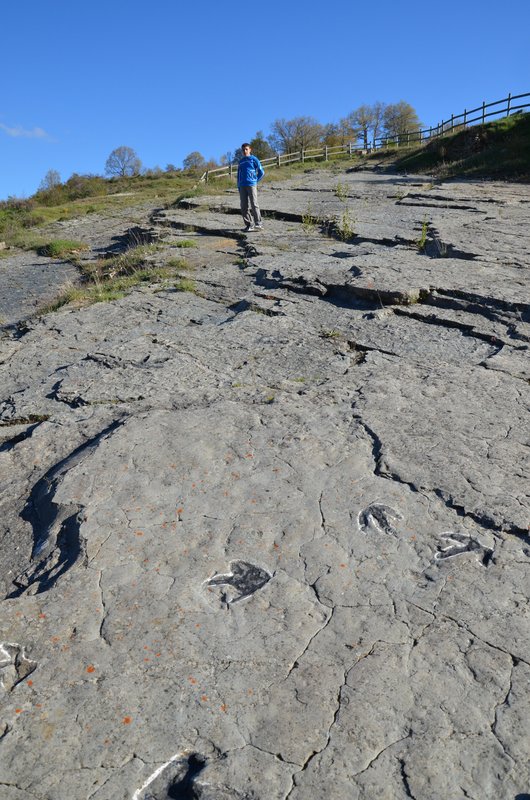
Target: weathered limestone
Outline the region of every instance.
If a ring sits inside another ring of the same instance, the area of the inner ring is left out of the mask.
[[[0,508],[2,611],[0,666],[2,701],[0,788],[8,800],[147,800],[186,797],[202,800],[371,800],[524,797],[530,790],[528,681],[530,672],[528,482],[528,186],[450,182],[433,186],[421,178],[321,171],[262,188],[265,232],[243,236],[235,194],[189,200],[186,208],[157,210],[143,221],[165,241],[159,262],[176,255],[171,243],[183,235],[199,245],[186,253],[198,293],[180,292],[163,283],[138,289],[120,301],[56,313],[5,332],[0,344]],[[358,236],[340,242],[333,222],[346,210]],[[93,248],[111,247],[95,225]],[[424,250],[417,249],[427,218]]]

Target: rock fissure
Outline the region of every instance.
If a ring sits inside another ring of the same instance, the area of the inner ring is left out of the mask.
[[[530,661],[525,660],[521,655],[516,655],[480,636],[477,632],[467,625],[448,614],[437,610],[433,611],[424,608],[418,604],[410,603],[425,613],[433,615],[437,621],[440,617],[451,622],[471,636],[489,647],[502,653],[510,657],[512,661],[525,663],[528,666],[530,666]]]
[[[307,644],[298,656],[294,660],[286,676],[285,680],[287,680],[294,670],[298,669],[303,658],[310,648],[316,639],[328,625],[331,621],[334,614],[335,608],[331,608],[329,615],[322,626],[311,636]],[[323,604],[319,601],[318,601],[321,605]]]
[[[30,589],[38,593],[49,590],[64,573],[80,559],[86,559],[85,544],[80,533],[84,518],[83,506],[75,503],[63,504],[55,502],[55,496],[66,474],[79,465],[95,451],[102,441],[111,436],[125,421],[119,418],[94,437],[82,444],[47,472],[34,486],[21,516],[30,524],[33,530],[33,546],[30,566],[15,578],[14,582],[17,588],[8,595],[14,599]]]
[[[495,737],[505,754],[511,761],[515,763],[515,759],[508,749],[505,742],[501,738],[497,730],[499,719],[499,714],[500,710],[510,705],[509,698],[513,689],[513,674],[515,668],[521,659],[511,656],[512,663],[507,688],[503,697],[494,709],[493,718],[491,725],[491,732]]]
[[[5,782],[0,782],[0,787],[2,786],[15,789],[23,793],[26,797],[33,798],[33,800],[48,800],[42,795],[34,794],[32,790],[30,791],[26,786],[22,787],[19,783]]]
[[[106,633],[106,622],[108,613],[102,584],[103,570],[100,570],[98,577],[98,586],[100,594],[101,610],[101,619],[99,627],[99,638],[107,645],[111,647],[112,643]]]
[[[333,727],[336,723],[341,706],[341,694],[347,683],[349,671],[344,673],[344,678],[336,697],[336,708],[326,734],[326,743],[318,750],[314,750],[301,766],[300,770],[292,775],[293,784],[287,795],[285,797],[286,800],[290,797],[296,785],[295,780],[296,775],[298,775],[306,771],[314,759],[326,750],[331,740],[331,732]]]
[[[416,800],[415,796],[412,793],[409,781],[409,776],[406,770],[406,763],[403,758],[399,758],[400,772],[402,783],[407,797],[411,798],[411,800]]]

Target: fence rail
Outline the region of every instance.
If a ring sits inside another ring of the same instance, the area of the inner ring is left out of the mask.
[[[496,117],[503,118],[530,108],[530,101],[517,104],[517,101],[530,98],[530,93],[515,95],[509,94],[506,98],[489,103],[484,102],[475,108],[464,111],[428,128],[412,131],[406,131],[393,136],[383,136],[374,138],[368,148],[351,142],[340,145],[304,149],[290,153],[280,154],[261,160],[263,166],[280,167],[299,161],[313,160],[321,158],[327,161],[330,156],[346,155],[351,158],[355,154],[366,154],[374,150],[411,144],[415,142],[422,144],[432,139],[476,123],[484,124],[487,118]],[[208,182],[210,178],[227,177],[233,178],[237,173],[237,164],[233,163],[206,171],[199,180]],[[501,108],[491,109],[506,104]]]

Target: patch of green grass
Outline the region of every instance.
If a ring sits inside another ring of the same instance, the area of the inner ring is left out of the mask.
[[[71,240],[66,240],[56,239],[37,246],[37,253],[42,256],[46,256],[54,258],[64,258],[68,256],[75,255],[81,252],[89,249],[88,245],[82,242]]]
[[[188,239],[184,239],[179,241],[174,242],[174,246],[178,247],[179,248],[193,248],[198,247],[198,243],[196,241]]]
[[[328,339],[336,338],[341,336],[341,332],[337,330],[333,329],[331,330],[322,330],[319,334],[321,338]]]
[[[173,277],[174,272],[162,267],[156,267],[151,269],[139,269],[128,274],[100,281],[96,279],[89,283],[85,283],[80,286],[67,286],[59,296],[39,310],[40,314],[51,313],[66,305],[73,304],[78,308],[100,302],[110,302],[121,298],[130,290],[143,283],[151,283]]]
[[[91,280],[95,282],[101,282],[107,280],[112,280],[118,277],[131,275],[137,273],[143,269],[150,266],[150,260],[158,250],[157,245],[139,245],[113,257],[104,259],[98,259],[94,261],[77,261],[77,266],[82,272],[86,280]]]
[[[43,315],[54,312],[67,305],[74,304],[79,307],[99,302],[107,302],[118,299],[123,296],[124,290],[117,287],[112,287],[109,285],[101,286],[95,285],[80,287],[76,287],[72,286],[67,288],[52,301],[43,306],[39,309],[39,313]]]
[[[154,265],[150,259],[158,249],[156,245],[143,245],[129,250],[112,258],[93,261],[75,261],[82,274],[83,282],[80,286],[68,285],[57,298],[40,309],[41,314],[49,313],[69,304],[74,304],[79,307],[99,302],[107,302],[119,299],[136,286],[143,284],[151,284],[175,278],[175,267],[168,264]],[[184,260],[178,259],[178,267],[182,268]],[[180,279],[179,283],[186,286],[186,279]],[[192,288],[182,288],[181,291],[192,291]]]
[[[180,257],[176,257],[168,260],[166,263],[167,266],[172,268],[179,269],[188,269],[189,267],[188,262],[184,258]]]
[[[197,294],[197,287],[195,281],[189,278],[181,277],[175,282],[174,287],[178,292],[189,292]]]

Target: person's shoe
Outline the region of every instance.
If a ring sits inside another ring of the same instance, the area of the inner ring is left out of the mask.
[[[263,224],[261,223],[259,223],[255,225],[255,228],[259,230],[262,230],[263,228]]]
[[[245,233],[246,232],[250,232],[255,230],[256,228],[257,227],[253,225],[249,225],[244,228]]]

